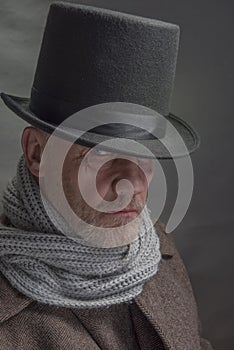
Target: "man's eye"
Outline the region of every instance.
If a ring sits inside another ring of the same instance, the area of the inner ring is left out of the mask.
[[[111,166],[112,162],[108,162],[113,158],[109,155],[111,155],[111,153],[97,148],[98,149],[92,149],[88,156],[86,160],[89,165],[93,167],[99,167],[100,165],[105,167],[106,168]]]
[[[100,149],[93,149],[94,154],[102,156],[105,156],[110,155],[110,152],[105,151]]]

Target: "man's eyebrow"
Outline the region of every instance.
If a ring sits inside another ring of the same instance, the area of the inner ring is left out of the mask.
[[[80,149],[78,154],[77,154],[73,157],[76,159],[80,159],[84,157],[88,152],[90,149],[91,151],[91,148],[85,149],[87,148],[83,149]]]

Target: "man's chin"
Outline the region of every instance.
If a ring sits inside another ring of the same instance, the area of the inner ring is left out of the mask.
[[[105,220],[101,219],[97,220],[97,218],[92,220],[89,218],[88,222],[80,224],[75,231],[80,236],[90,245],[95,247],[106,248],[112,248],[129,244],[137,238],[139,230],[139,226],[141,221],[138,216],[135,220],[123,218],[119,218],[114,220]]]
[[[124,226],[131,223],[131,221],[133,225],[134,223],[134,219],[130,218],[114,218],[114,219],[110,217],[105,217],[95,221],[95,226],[102,227],[107,227],[111,228]],[[91,222],[90,222],[91,224],[93,223]]]
[[[79,216],[76,214],[79,219],[88,224],[96,227],[105,228],[111,228],[123,226],[134,221],[140,223],[139,216],[133,217],[116,216],[115,214],[105,213],[100,213],[96,215],[89,215],[87,212],[85,215]]]

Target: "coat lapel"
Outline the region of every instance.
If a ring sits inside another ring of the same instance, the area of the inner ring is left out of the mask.
[[[24,295],[19,292],[14,288],[13,289],[11,285],[2,273],[0,273],[0,323],[3,322],[8,319],[15,315],[21,311],[30,304],[33,300]]]
[[[100,349],[123,350],[131,349],[138,350],[138,346],[136,338],[134,336],[134,331],[128,307],[125,303],[120,303],[122,304],[117,304],[106,307],[91,309],[72,309],[73,312],[78,318],[82,324],[93,338],[98,345]]]
[[[168,350],[183,350],[185,349],[196,350],[200,349],[199,339],[196,326],[196,310],[194,300],[190,289],[185,281],[181,276],[183,269],[177,276],[175,267],[177,262],[173,262],[173,259],[177,259],[177,254],[172,241],[168,238],[166,233],[161,230],[161,226],[159,226],[157,231],[160,238],[162,258],[159,265],[157,274],[147,281],[143,289],[142,293],[135,298],[136,305],[140,308],[162,339]]]

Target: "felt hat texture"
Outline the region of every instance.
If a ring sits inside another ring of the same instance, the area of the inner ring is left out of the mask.
[[[112,138],[132,139],[149,149],[155,158],[172,158],[189,154],[199,147],[200,141],[198,134],[191,125],[170,112],[170,102],[172,95],[178,54],[180,29],[178,25],[158,20],[82,4],[57,1],[50,5],[39,54],[30,97],[23,97],[1,92],[1,97],[6,105],[15,113],[30,124],[52,134],[70,115],[76,115],[75,125],[60,129],[60,136],[69,139],[69,135],[75,136],[78,129],[83,130],[82,122],[79,118],[79,111],[96,111],[92,106],[97,106],[96,118],[99,118],[101,104],[120,106],[120,119],[117,114],[110,116],[110,122],[86,131],[74,142],[88,147],[92,147]],[[175,129],[167,138],[172,147],[175,140],[175,132],[180,134],[187,148],[187,153],[181,152],[171,154],[162,142],[167,127],[167,123],[171,123]],[[144,156],[141,151],[131,150],[125,147],[123,142],[118,142],[106,149],[134,155]],[[162,129],[156,136],[147,129],[148,122],[154,130],[158,127]],[[134,115],[146,129],[134,125]],[[157,119],[157,115],[163,116],[163,123]],[[154,121],[155,110],[155,126]]]

